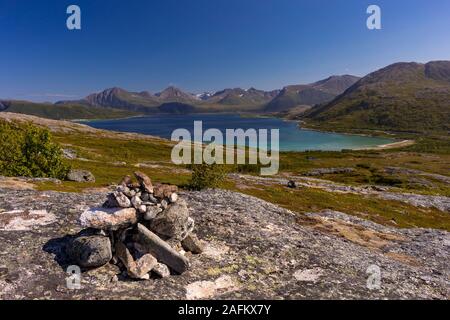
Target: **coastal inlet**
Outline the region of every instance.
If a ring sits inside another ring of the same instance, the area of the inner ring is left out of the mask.
[[[245,130],[252,129],[258,130],[263,129],[271,130],[272,129],[280,129],[280,151],[304,151],[311,150],[334,151],[340,151],[346,149],[359,149],[372,148],[396,142],[394,139],[375,137],[320,132],[312,130],[306,130],[300,129],[297,122],[293,121],[287,121],[277,118],[253,117],[242,116],[237,114],[193,114],[181,115],[160,114],[148,116],[129,118],[125,119],[88,121],[82,122],[94,128],[125,132],[129,132],[145,134],[170,139],[173,131],[182,128],[189,130],[193,137],[194,121],[203,121],[203,131],[208,129],[215,128],[220,130],[225,137],[226,129],[241,129]]]

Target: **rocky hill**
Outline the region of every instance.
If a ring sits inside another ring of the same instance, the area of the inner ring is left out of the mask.
[[[415,63],[397,63],[370,74],[359,81],[331,102],[312,109],[305,115],[306,120],[329,127],[339,128],[391,130],[420,132],[427,131],[446,131],[450,129],[450,61],[436,61],[425,64]]]

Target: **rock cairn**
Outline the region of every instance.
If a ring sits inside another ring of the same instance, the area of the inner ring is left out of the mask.
[[[130,277],[134,279],[149,279],[151,275],[166,277],[172,274],[181,274],[189,268],[188,252],[195,254],[201,253],[203,249],[203,244],[193,232],[194,228],[194,221],[189,215],[187,203],[177,195],[178,190],[176,186],[159,184],[153,185],[151,179],[142,172],[134,172],[137,182],[133,182],[130,176],[125,177],[115,191],[109,194],[105,203],[101,208],[94,208],[86,211],[80,216],[80,221],[85,230],[72,240],[67,251],[72,261],[83,268],[90,268],[99,267],[110,262],[116,264]]]

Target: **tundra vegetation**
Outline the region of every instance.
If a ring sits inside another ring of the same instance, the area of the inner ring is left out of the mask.
[[[206,169],[203,164],[195,167],[174,165],[171,161],[172,142],[153,138],[124,137],[119,134],[100,134],[85,132],[60,132],[56,131],[53,138],[65,148],[71,148],[77,153],[77,157],[68,161],[73,168],[89,170],[95,175],[96,181],[92,183],[82,183],[63,181],[60,185],[49,182],[39,182],[37,188],[41,190],[51,190],[80,192],[88,188],[99,188],[118,183],[123,176],[137,168],[162,183],[174,184],[186,188],[201,189],[207,187],[219,187],[255,196],[296,212],[301,216],[305,213],[329,209],[343,212],[365,218],[382,224],[400,227],[426,227],[450,230],[450,219],[447,213],[434,208],[425,208],[394,200],[386,200],[363,194],[340,193],[313,187],[302,187],[295,189],[290,189],[279,183],[270,182],[272,178],[289,178],[295,176],[305,176],[314,169],[327,168],[352,168],[353,170],[341,173],[328,173],[311,179],[319,179],[341,185],[355,187],[369,185],[389,187],[392,192],[444,196],[450,196],[449,183],[444,181],[450,164],[450,154],[446,137],[433,138],[437,147],[430,147],[429,138],[415,139],[417,144],[397,149],[375,150],[346,150],[339,152],[280,152],[280,171],[277,176],[265,178],[261,181],[235,178],[232,174],[241,174],[257,178],[260,171],[259,165],[221,166],[218,172],[214,166]],[[404,133],[401,138],[415,138],[414,134],[407,137]],[[387,170],[393,167],[407,170]]]

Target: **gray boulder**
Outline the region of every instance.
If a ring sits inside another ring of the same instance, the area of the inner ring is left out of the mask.
[[[107,201],[105,202],[104,207],[109,208],[121,207],[122,208],[128,208],[132,206],[132,204],[130,200],[126,195],[121,192],[116,191],[108,195]]]
[[[152,272],[154,273],[158,276],[162,278],[166,278],[166,277],[170,276],[170,270],[167,265],[160,263],[158,263],[153,267]]]
[[[64,148],[63,150],[62,148],[64,158],[71,160],[75,159],[77,158],[77,154],[75,150],[68,148]]]
[[[180,200],[168,206],[163,212],[159,214],[151,221],[150,228],[151,230],[160,236],[167,238],[175,238],[181,241],[186,232],[189,228],[189,213],[187,205],[184,200]]]
[[[182,246],[183,246],[184,250],[191,252],[195,254],[199,254],[203,252],[204,251],[204,247],[202,242],[200,241],[196,235],[191,233],[181,242]]]
[[[109,262],[112,258],[111,242],[108,237],[94,235],[92,236],[81,236],[76,238],[72,240],[68,247],[66,251],[71,261],[77,265],[83,268],[94,268],[102,266]]]
[[[158,261],[165,264],[171,268],[176,272],[180,274],[186,271],[189,267],[189,260],[185,257],[172,248],[168,243],[164,241],[155,234],[142,225],[138,223],[137,231],[136,240],[141,244],[145,251],[149,253],[155,257]]]
[[[90,172],[86,170],[71,169],[66,178],[68,181],[79,182],[95,182],[95,178],[93,174]]]

